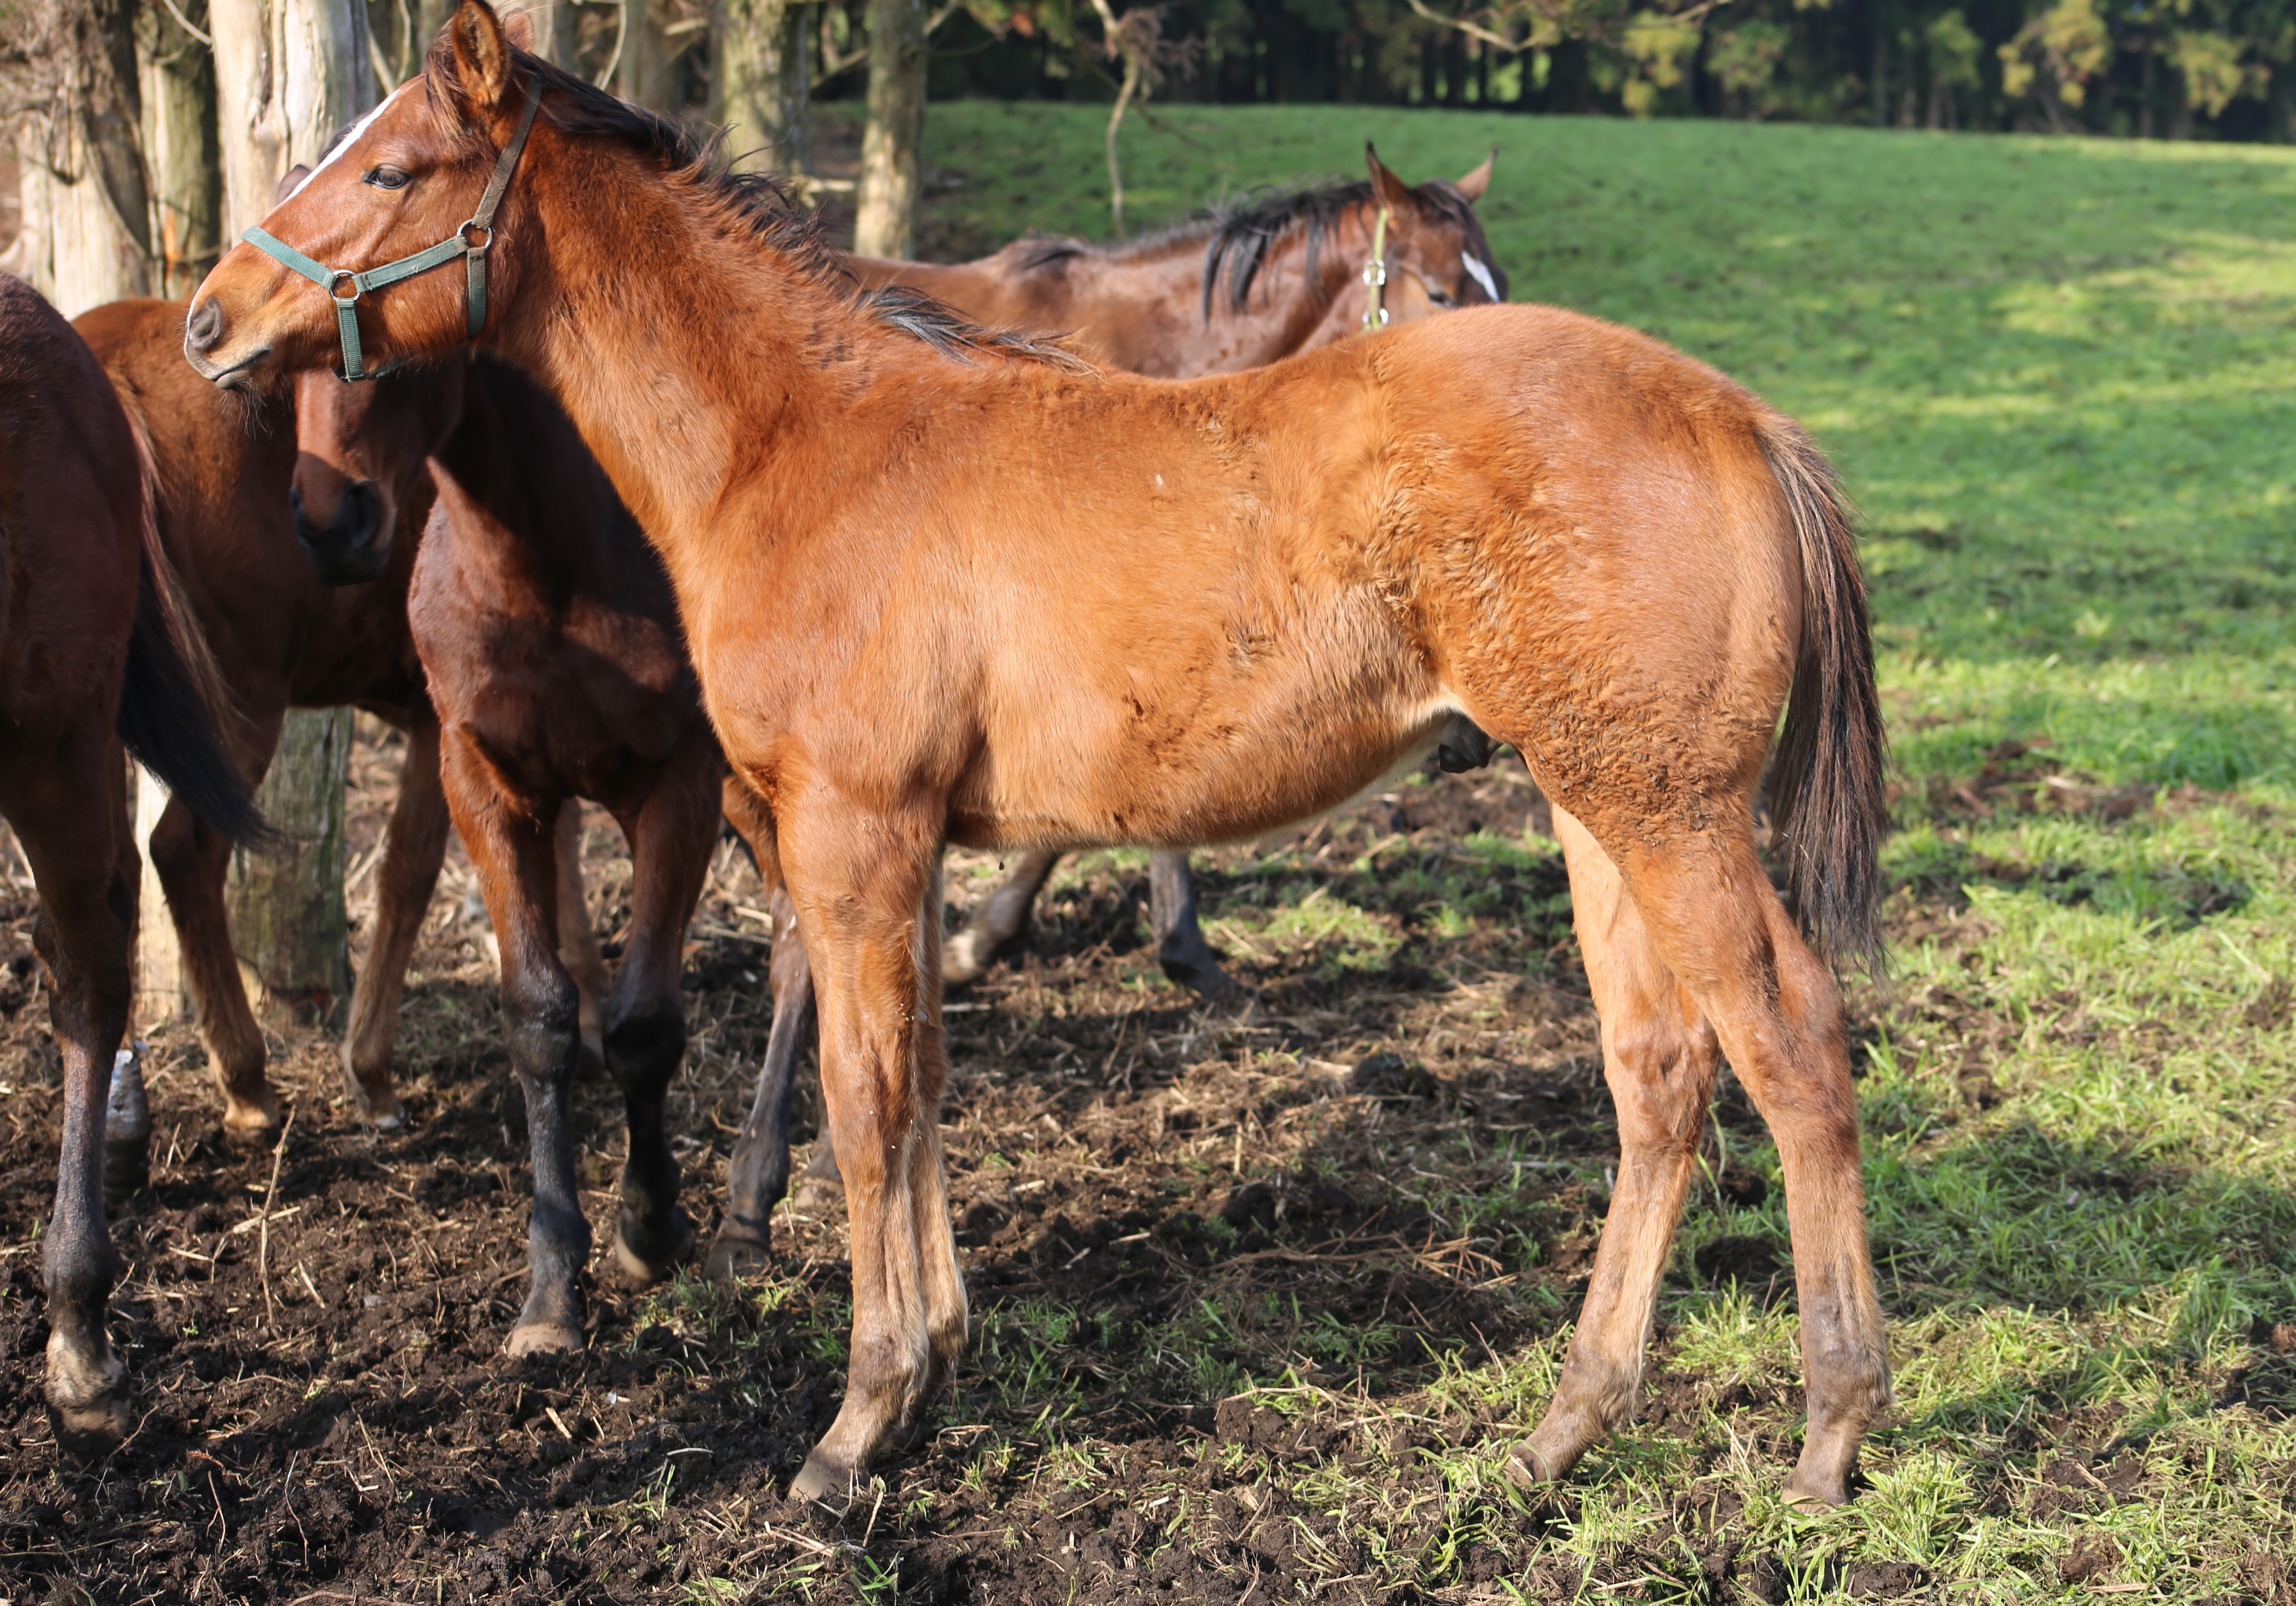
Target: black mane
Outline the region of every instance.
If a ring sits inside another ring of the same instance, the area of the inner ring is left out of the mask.
[[[963,362],[974,351],[1002,355],[1081,370],[1090,366],[1059,345],[977,324],[929,295],[901,285],[864,291],[840,253],[829,245],[816,215],[792,204],[772,176],[730,171],[722,136],[701,137],[676,119],[631,103],[546,61],[520,50],[514,59],[545,91],[540,115],[564,134],[612,136],[660,162],[667,172],[704,192],[756,241],[779,253],[806,278],[845,295],[850,304],[883,324]],[[453,78],[454,61],[443,37],[426,65],[426,78]]]
[[[1226,280],[1228,309],[1241,314],[1273,244],[1295,229],[1304,232],[1307,274],[1313,278],[1324,246],[1349,209],[1373,202],[1375,193],[1366,179],[1280,193],[1250,195],[1232,205],[1210,207],[1171,226],[1119,244],[1101,246],[1065,237],[1032,237],[1005,249],[1023,273],[1058,269],[1086,255],[1120,262],[1181,242],[1204,242],[1202,315],[1209,324],[1223,274]],[[1458,228],[1464,248],[1488,265],[1491,255],[1472,205],[1452,184],[1438,179],[1414,188],[1413,194],[1423,215]]]

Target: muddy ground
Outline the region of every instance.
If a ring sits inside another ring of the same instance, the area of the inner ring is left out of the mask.
[[[292,1110],[283,1150],[237,1146],[222,1135],[195,1034],[180,1021],[146,1029],[156,1144],[152,1184],[114,1221],[127,1273],[111,1327],[138,1381],[140,1426],[124,1450],[91,1470],[61,1462],[42,1405],[38,1235],[53,1187],[57,1098],[20,860],[0,914],[0,1598],[112,1602],[1172,1601],[1502,1599],[1570,1598],[1615,1569],[1528,1559],[1561,1511],[1460,1482],[1454,1449],[1505,1441],[1538,1402],[1484,1399],[1446,1381],[1554,1333],[1582,1291],[1614,1140],[1558,861],[1525,832],[1538,799],[1514,765],[1371,799],[1274,850],[1207,856],[1206,912],[1251,1001],[1210,1010],[1163,981],[1146,944],[1141,861],[1093,855],[1056,880],[1021,952],[950,1004],[947,1152],[976,1340],[937,1437],[890,1467],[841,1520],[786,1506],[779,1494],[835,1411],[848,1310],[841,1208],[777,1217],[778,1270],[744,1286],[617,1287],[598,1256],[586,1353],[510,1362],[500,1350],[524,1291],[525,1118],[502,1048],[487,926],[459,848],[450,858],[409,985],[398,1062],[413,1122],[381,1135],[352,1118],[326,1029],[273,1017],[273,1073]],[[686,973],[693,1046],[672,1105],[695,1215],[714,1229],[729,1147],[768,1028],[767,950],[753,872],[726,846],[693,929]],[[1660,1422],[1726,1419],[1741,1452],[1790,1461],[1799,1400],[1791,1378],[1724,1382],[1671,1372],[1660,1331],[1647,1410]],[[1688,1555],[1726,1598],[1783,1600],[1784,1575],[1727,1537],[1730,1512],[1685,1507],[1653,1545]],[[610,1090],[586,1084],[578,1099],[589,1215],[605,1241],[623,1136]],[[357,915],[397,756],[373,729],[357,751],[351,850]],[[1780,1243],[1724,1236],[1675,1273],[1785,1295]],[[610,945],[626,915],[628,866],[618,832],[594,817],[586,846],[595,917]],[[959,855],[948,881],[955,909],[991,884],[993,860]],[[1718,1196],[1759,1202],[1763,1178],[1723,1161],[1706,1173]],[[1716,1135],[1757,1132],[1741,1095],[1725,1091]],[[1874,1575],[1843,1580],[1883,1596],[1921,1581]]]

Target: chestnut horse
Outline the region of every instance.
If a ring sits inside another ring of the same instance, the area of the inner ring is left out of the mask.
[[[1511,1463],[1525,1479],[1555,1479],[1634,1404],[1654,1298],[1724,1053],[1776,1135],[1788,1200],[1809,1410],[1792,1495],[1842,1501],[1860,1438],[1889,1398],[1885,1343],[1868,1252],[1842,1004],[1824,954],[1867,954],[1876,939],[1884,744],[1853,537],[1825,462],[1795,424],[1717,373],[1644,336],[1548,307],[1468,308],[1237,375],[1176,383],[1118,374],[902,297],[856,293],[813,227],[762,186],[714,169],[691,134],[513,46],[486,0],[463,0],[427,61],[195,296],[185,352],[206,378],[241,386],[332,363],[349,324],[382,361],[447,349],[474,332],[556,395],[665,562],[709,715],[734,772],[767,806],[816,983],[825,1104],[846,1184],[855,1310],[844,1404],[791,1487],[800,1497],[836,1497],[882,1453],[915,1442],[964,1345],[967,1309],[948,1217],[937,1117],[945,1069],[938,971],[942,846],[1186,845],[1249,837],[1333,806],[1425,745],[1456,712],[1520,750],[1554,810],[1622,1133],[1620,1169],[1588,1291],[1554,1399]],[[1784,713],[1776,796],[1799,928],[1757,858],[1751,804]],[[459,238],[464,265],[332,303],[309,279],[348,287]]]
[[[241,774],[257,783],[268,767],[287,708],[358,705],[406,732],[408,742],[378,875],[376,925],[355,990],[342,1056],[348,1089],[362,1116],[390,1127],[402,1118],[390,1072],[400,987],[445,853],[447,819],[438,781],[438,733],[405,617],[415,541],[390,539],[401,525],[419,532],[432,496],[420,447],[390,454],[399,471],[381,479],[348,480],[296,449],[296,413],[324,415],[350,387],[324,372],[300,377],[294,402],[222,395],[185,371],[179,356],[184,305],[131,299],[93,308],[77,321],[149,446],[162,545],[211,650],[230,706],[226,739]],[[280,1106],[265,1074],[266,1049],[235,958],[224,896],[231,842],[176,800],[167,807],[149,845],[178,936],[186,980],[224,1102],[226,1128],[251,1135],[277,1129]],[[449,399],[411,378],[392,375],[376,386],[398,404],[386,410],[410,443],[429,438],[441,424],[427,414]],[[334,565],[327,584],[296,553],[323,542]]]
[[[121,742],[202,820],[228,839],[250,840],[261,827],[215,734],[200,679],[187,666],[204,657],[191,612],[172,589],[152,518],[135,437],[102,368],[65,320],[21,280],[0,274],[0,808],[29,863],[39,897],[33,941],[49,972],[51,1029],[60,1050],[63,1079],[62,1133],[56,1197],[43,1250],[50,1329],[45,1395],[60,1445],[82,1458],[109,1451],[131,1423],[126,1372],[105,1335],[105,1304],[120,1266],[108,1232],[104,1196],[141,1174],[149,1132],[115,1134],[114,1176],[106,1179],[106,1106],[130,1004],[129,961],[140,873],[129,818]]]
[[[1472,205],[1487,192],[1496,154],[1456,182],[1406,185],[1366,145],[1368,180],[1268,197],[1112,249],[1065,239],[1025,239],[970,263],[943,266],[853,257],[850,264],[866,286],[902,284],[926,291],[979,324],[1047,335],[1074,332],[1075,345],[1114,367],[1156,377],[1193,378],[1265,365],[1363,332],[1450,307],[1505,300],[1507,278],[1496,266]],[[1194,887],[1185,853],[1160,849],[1151,855],[1151,916],[1161,966],[1172,979],[1217,999],[1236,990],[1200,930]],[[943,982],[956,986],[975,979],[1024,926],[1033,902],[1062,856],[1030,852],[944,946]]]

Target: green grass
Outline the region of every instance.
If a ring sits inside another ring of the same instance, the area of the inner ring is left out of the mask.
[[[1986,1599],[2068,1599],[2059,1562],[2088,1536],[2109,1536],[2121,1560],[2094,1577],[2151,1601],[2266,1594],[2254,1558],[2296,1553],[2296,1385],[2259,1335],[2296,1317],[2296,1063],[2285,1005],[2296,864],[2296,643],[2288,627],[2296,577],[2296,153],[2271,149],[1893,135],[1826,128],[1179,106],[1125,134],[1132,216],[1150,220],[1254,184],[1353,174],[1365,136],[1406,176],[1457,174],[1498,146],[1497,180],[1481,211],[1517,298],[1554,301],[1660,333],[1807,421],[1860,502],[1901,796],[1890,856],[1898,946],[1888,987],[1866,991],[1867,1174],[1900,1398],[1867,1455],[1868,1490],[1847,1511],[1811,1515],[1779,1506],[1777,1448],[1741,1442],[1722,1411],[1625,1432],[1571,1482],[1566,1520],[1507,1554],[1505,1576],[1523,1581],[1560,1556],[1627,1566],[1645,1598],[1711,1598],[1693,1558],[1661,1566],[1663,1519],[1686,1489],[1737,1502],[1733,1533],[1774,1553],[1792,1598],[1824,1598],[1861,1562],[1918,1562],[1936,1599],[1979,1584]],[[1028,229],[1106,234],[1095,109],[957,102],[931,110],[937,237],[984,248]],[[1683,1285],[1668,1292],[1657,1364],[1703,1383],[1798,1392],[1792,1305]],[[1392,922],[1351,904],[1285,896],[1266,909],[1228,905],[1229,938],[1320,947],[1332,971],[1385,963]],[[1529,1422],[1550,1386],[1560,1340],[1456,1370],[1440,1384],[1489,1421]],[[2048,1470],[2062,1447],[2142,1458],[2141,1500],[2056,1490]],[[1724,1233],[1784,1237],[1783,1201],[1726,1209],[1705,1189],[1685,1227],[1685,1253]],[[1017,1375],[1058,1323],[1053,1312],[998,1315],[988,1345]],[[1456,1178],[1459,1209],[1507,1215],[1463,1152],[1418,1160]],[[1496,1437],[1446,1454],[1452,1481],[1488,1478]],[[1173,1334],[1219,1381],[1211,1308]],[[1436,931],[1456,937],[1475,918],[1464,903],[1432,914]],[[1776,1175],[1772,1153],[1734,1138],[1733,1159]]]

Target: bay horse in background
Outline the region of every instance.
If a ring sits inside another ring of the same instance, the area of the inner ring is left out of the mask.
[[[357,975],[342,1055],[347,1088],[362,1117],[389,1127],[403,1119],[390,1071],[402,982],[444,857],[448,819],[438,783],[438,732],[406,622],[406,595],[417,541],[391,537],[401,526],[419,533],[432,496],[419,447],[394,455],[398,473],[348,481],[296,449],[297,413],[323,414],[349,386],[324,372],[300,376],[291,397],[223,395],[186,371],[180,356],[183,303],[129,299],[94,308],[77,320],[148,447],[161,545],[209,646],[227,707],[226,744],[250,788],[266,773],[287,709],[357,705],[406,733],[406,749],[378,873],[376,915],[366,962]],[[276,1131],[281,1110],[266,1072],[266,1049],[234,954],[224,896],[232,840],[174,799],[152,832],[149,848],[175,924],[200,1030],[224,1098],[226,1129],[248,1135]],[[410,442],[430,438],[441,425],[428,410],[459,404],[459,396],[394,374],[377,385],[399,404],[384,410]],[[299,555],[298,547],[330,555],[332,585]]]
[[[478,340],[531,372],[564,407],[665,563],[709,716],[736,775],[765,802],[815,979],[826,1109],[846,1185],[855,1307],[842,1408],[791,1486],[797,1497],[841,1498],[877,1457],[918,1442],[967,1334],[936,1118],[946,1070],[939,972],[942,848],[1238,840],[1330,807],[1431,742],[1455,712],[1518,750],[1554,809],[1622,1136],[1620,1171],[1587,1296],[1553,1399],[1509,1464],[1527,1482],[1556,1479],[1635,1405],[1652,1307],[1723,1054],[1774,1131],[1784,1175],[1808,1398],[1792,1498],[1841,1502],[1864,1431],[1890,1399],[1885,1342],[1871,1268],[1841,999],[1826,959],[1874,949],[1885,754],[1861,577],[1831,471],[1797,425],[1716,372],[1645,336],[1550,307],[1470,308],[1235,375],[1178,383],[1128,377],[900,296],[857,293],[812,223],[762,185],[714,168],[691,133],[513,46],[486,0],[463,0],[424,64],[264,226],[297,261],[380,266],[454,239],[481,191],[503,197],[486,242],[490,303]],[[205,378],[243,387],[335,361],[340,324],[328,296],[250,243],[227,251],[195,295],[184,348]],[[387,361],[449,349],[469,338],[463,283],[439,273],[398,283],[356,308],[369,353]],[[1774,743],[1792,916],[1757,856],[1751,800]]]
[[[733,784],[701,704],[668,575],[570,420],[530,377],[496,359],[455,357],[398,370],[398,386],[347,387],[336,407],[299,414],[299,441],[305,458],[382,472],[427,454],[439,494],[414,561],[406,610],[439,726],[440,774],[447,807],[476,870],[500,948],[505,1042],[527,1104],[534,1192],[529,1227],[530,1292],[505,1345],[511,1355],[579,1349],[584,1342],[579,1278],[592,1243],[574,1177],[570,1092],[581,1045],[581,965],[603,960],[573,951],[591,928],[582,910],[578,841],[563,828],[585,799],[603,806],[624,831],[632,857],[631,915],[603,1022],[603,1061],[624,1094],[629,1135],[614,1255],[623,1276],[641,1284],[663,1277],[691,1247],[694,1230],[677,1201],[680,1176],[663,1122],[664,1097],[686,1045],[680,979],[684,938],[718,841],[722,810],[748,832],[763,865],[774,863],[770,822],[747,791]],[[791,1068],[811,998],[794,930],[783,930],[772,953],[777,1001],[767,1064]],[[750,1151],[778,1174],[750,1177],[750,1194],[765,1193],[752,1241],[762,1257],[765,1219],[787,1181],[785,1130]],[[787,1083],[763,1100],[785,1123]],[[339,555],[324,537],[310,547],[324,569]],[[424,439],[407,426],[415,416],[439,426]]]
[[[851,266],[865,286],[921,289],[980,324],[1047,336],[1071,334],[1076,346],[1114,368],[1156,377],[1188,379],[1259,366],[1377,328],[1452,307],[1505,301],[1508,288],[1473,209],[1489,184],[1496,153],[1453,184],[1437,180],[1409,186],[1365,146],[1367,180],[1265,197],[1112,248],[1062,238],[1027,238],[970,263],[938,265],[852,256]],[[1170,979],[1217,1001],[1239,992],[1201,930],[1195,889],[1185,852],[1158,849],[1150,856],[1150,914],[1160,963]],[[943,982],[959,986],[978,979],[1022,929],[1061,853],[1029,851],[944,946]],[[1488,747],[1463,729],[1464,744],[1443,747],[1446,768],[1472,768],[1488,761]],[[809,1176],[834,1179],[833,1163],[824,1147]]]
[[[45,1396],[60,1446],[84,1459],[109,1451],[130,1428],[127,1376],[104,1331],[107,1299],[121,1267],[108,1231],[105,1197],[135,1185],[147,1161],[148,1128],[106,1133],[107,1102],[131,1002],[130,959],[141,872],[129,818],[124,746],[209,827],[232,841],[257,840],[261,825],[217,736],[195,664],[204,657],[193,616],[170,591],[133,430],[101,365],[66,321],[20,279],[0,274],[0,808],[30,865],[39,901],[32,940],[49,973],[51,1028],[59,1049],[64,1088],[57,1192],[42,1248],[49,1324]]]

